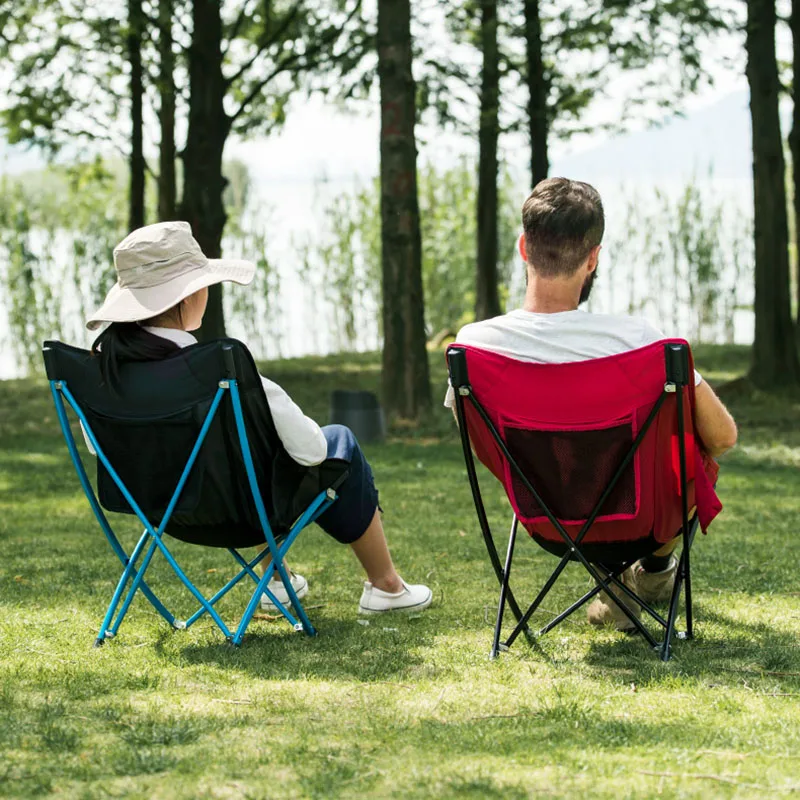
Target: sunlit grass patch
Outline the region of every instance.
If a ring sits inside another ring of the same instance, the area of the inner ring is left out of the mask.
[[[746,390],[726,400],[741,423],[741,446],[724,461],[719,490],[727,510],[694,550],[697,640],[677,644],[672,662],[662,664],[640,639],[590,627],[579,613],[530,647],[522,640],[495,662],[487,660],[497,591],[475,520],[457,438],[449,414],[437,406],[424,426],[395,426],[386,444],[366,448],[378,479],[388,536],[403,576],[432,585],[436,604],[419,618],[377,618],[362,626],[355,617],[361,579],[352,555],[314,529],[303,535],[293,552],[292,566],[310,579],[309,613],[321,632],[312,641],[267,618],[255,621],[241,650],[229,649],[214,626],[203,622],[185,632],[172,631],[139,597],[117,638],[99,650],[90,648],[120,570],[88,510],[61,440],[43,380],[0,382],[0,795],[16,798],[125,796],[154,798],[389,797],[779,797],[797,790],[800,783],[800,472],[800,404],[791,398],[771,398]],[[370,354],[278,362],[263,367],[318,419],[326,423],[332,388],[379,388],[378,359]],[[211,594],[231,576],[233,567],[224,552],[169,544],[202,590]],[[518,590],[526,599],[553,568],[553,559],[528,541],[521,541],[515,570]],[[744,372],[748,354],[740,348],[699,348],[698,367],[710,379]],[[170,606],[187,615],[196,604],[159,558],[148,580]],[[545,606],[556,612],[588,586],[581,569],[571,567]],[[501,490],[486,483],[489,518],[505,532],[509,516]],[[245,592],[234,591],[219,607],[226,620],[238,619]],[[444,357],[430,355],[437,402],[444,389]],[[116,519],[127,544],[139,534],[132,519]]]

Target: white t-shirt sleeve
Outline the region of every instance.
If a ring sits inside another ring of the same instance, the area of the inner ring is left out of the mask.
[[[643,340],[641,346],[643,347],[649,345],[667,338],[664,333],[648,322],[643,320]],[[695,386],[699,385],[703,380],[701,375],[695,368],[694,373]]]
[[[451,409],[455,409],[455,393],[448,377],[448,383],[443,405],[446,408]],[[465,338],[469,338],[468,334],[470,329],[475,329],[475,324],[469,324],[461,328],[461,329],[457,334],[455,343],[465,344]],[[470,344],[474,344],[474,342],[469,342]]]
[[[327,442],[319,425],[312,419],[304,415],[299,407],[280,386],[262,376],[262,384],[269,404],[270,410],[278,435],[290,457],[302,466],[314,466],[324,461],[327,455]]]

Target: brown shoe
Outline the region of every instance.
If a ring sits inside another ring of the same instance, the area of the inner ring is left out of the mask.
[[[641,561],[637,561],[632,568],[632,574],[633,580],[632,584],[628,584],[641,598],[645,603],[662,603],[670,601],[677,573],[678,559],[673,555],[667,568],[659,572],[648,572],[643,569]]]
[[[595,626],[612,625],[619,631],[632,631],[637,629],[634,624],[608,595],[605,591],[601,591],[587,609],[588,622]],[[614,585],[612,591],[632,612],[637,619],[641,617],[641,607]],[[620,577],[621,582],[633,590],[634,584],[633,570],[629,567]]]

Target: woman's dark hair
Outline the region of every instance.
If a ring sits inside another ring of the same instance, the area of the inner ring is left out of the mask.
[[[99,359],[99,366],[103,381],[112,391],[116,391],[119,384],[119,365],[126,362],[139,362],[160,360],[180,351],[180,346],[174,342],[148,332],[138,323],[123,323],[115,322],[99,335],[92,345],[92,354]]]

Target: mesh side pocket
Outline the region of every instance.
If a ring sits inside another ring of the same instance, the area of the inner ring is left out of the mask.
[[[125,419],[113,418],[85,409],[91,427],[103,451],[115,471],[144,513],[155,523],[168,506],[198,435],[200,426],[195,421],[191,411],[165,419]],[[133,513],[122,493],[98,457],[97,464],[98,498],[104,509],[115,512]],[[190,474],[175,511],[190,511],[198,506],[202,489],[202,466],[199,458]]]
[[[632,446],[634,436],[630,420],[604,428],[585,430],[537,430],[505,427],[507,447],[527,479],[556,517],[563,522],[582,522],[586,520]],[[633,459],[623,473],[601,509],[599,518],[614,516],[634,517],[637,512],[637,494],[636,459]],[[546,517],[544,511],[513,468],[509,468],[511,488],[522,518],[529,520]]]

